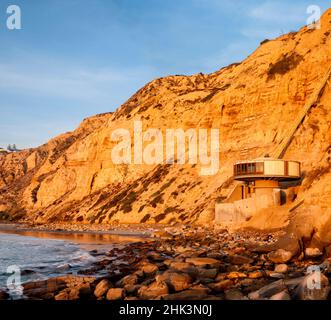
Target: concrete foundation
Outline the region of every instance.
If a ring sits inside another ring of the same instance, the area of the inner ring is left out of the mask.
[[[269,189],[266,193],[258,195],[254,194],[249,198],[236,201],[232,203],[222,203],[216,204],[215,211],[215,224],[226,225],[237,224],[246,221],[252,217],[256,213],[263,209],[269,208],[275,206],[279,206],[281,199],[281,189]]]

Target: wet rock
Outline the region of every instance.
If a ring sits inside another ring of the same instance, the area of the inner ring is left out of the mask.
[[[69,264],[64,264],[60,266],[59,265],[56,269],[58,273],[63,272],[63,273],[71,269],[71,265]]]
[[[136,285],[138,282],[138,276],[136,274],[132,274],[132,275],[125,276],[125,277],[118,281],[115,285],[117,287],[123,287],[129,285]]]
[[[44,280],[33,282],[31,282],[23,284],[24,291],[24,295],[31,299],[53,299],[55,293],[64,290],[67,286],[67,282],[62,278],[51,278],[53,279]]]
[[[287,290],[285,290],[283,291],[278,293],[270,297],[270,300],[291,300],[291,299],[290,295]]]
[[[198,258],[188,258],[187,257],[186,262],[194,265],[200,267],[218,268],[219,268],[220,265],[220,261],[217,260],[212,258],[202,258],[196,257]]]
[[[98,283],[98,284],[95,289],[94,294],[96,298],[100,298],[104,296],[108,291],[111,287],[112,289],[112,284],[106,279],[105,279]]]
[[[156,277],[156,281],[157,283],[161,283],[163,282],[167,284],[169,288],[175,291],[176,292],[185,290],[189,288],[193,280],[192,279],[188,274],[168,271],[166,271],[166,272]]]
[[[125,293],[123,288],[112,288],[108,290],[106,297],[106,299],[110,301],[119,300],[123,300],[125,296]]]
[[[287,274],[285,273],[287,273],[289,268],[288,267],[286,264],[279,264],[275,266],[274,272],[279,273]]]
[[[268,299],[274,295],[281,292],[285,290],[287,290],[287,288],[284,281],[283,280],[279,280],[279,281],[274,282],[266,286],[265,286],[258,290],[249,294],[248,296],[250,300],[264,300]]]
[[[139,289],[138,294],[141,298],[146,299],[153,299],[158,297],[162,297],[169,294],[169,289],[166,283],[164,282],[154,282],[148,286],[143,286]]]
[[[272,252],[268,254],[268,259],[273,262],[279,264],[285,263],[291,260],[293,256],[293,253],[289,251],[283,249],[279,249],[277,250]]]
[[[74,288],[70,289],[69,288],[62,291],[54,297],[55,300],[60,301],[64,301],[71,300],[69,301],[79,300],[80,296],[79,295],[79,290]]]
[[[293,295],[294,299],[305,300],[326,300],[328,296],[330,290],[329,281],[326,276],[319,272],[315,272],[311,274],[304,277],[297,287]]]

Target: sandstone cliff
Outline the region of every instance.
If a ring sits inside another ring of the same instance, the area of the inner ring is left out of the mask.
[[[198,223],[213,223],[215,202],[224,200],[231,189],[232,165],[237,160],[254,158],[273,153],[282,141],[301,110],[331,66],[331,9],[323,15],[320,31],[305,27],[300,30],[263,43],[254,53],[241,63],[234,64],[208,75],[172,76],[155,80],[141,89],[114,113],[95,116],[84,121],[77,130],[57,137],[41,147],[0,157],[0,211],[4,217],[25,218],[38,222],[60,221],[90,223],[169,223],[173,222]],[[113,165],[111,158],[111,150],[114,144],[109,137],[116,128],[127,128],[132,133],[134,120],[142,120],[144,129],[151,128],[167,129],[216,128],[220,130],[221,148],[219,173],[211,176],[200,176],[199,165]],[[315,205],[323,211],[330,207],[331,115],[331,87],[328,83],[317,101],[296,132],[283,158],[301,161],[304,177],[296,198],[306,201],[300,211]],[[264,227],[283,227],[292,219],[288,210],[281,220],[276,213],[257,216],[248,226],[261,228],[261,221],[267,222]]]

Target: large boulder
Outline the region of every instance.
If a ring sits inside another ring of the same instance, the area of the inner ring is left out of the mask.
[[[190,275],[183,273],[168,271],[167,271],[162,274],[157,276],[156,278],[156,282],[158,283],[162,283],[163,282],[167,284],[169,288],[175,291],[176,292],[185,290],[189,288],[193,280],[192,279]]]
[[[293,256],[293,253],[289,251],[283,249],[279,249],[277,250],[272,252],[268,254],[268,259],[273,262],[275,263],[279,263],[280,264],[285,263],[291,260]]]
[[[74,288],[68,288],[63,290],[53,298],[57,301],[71,301],[78,300],[80,299],[79,290]]]
[[[112,288],[108,290],[106,297],[106,299],[112,301],[116,300],[120,300],[124,299],[125,295],[125,292],[123,288]]]
[[[131,274],[133,275],[128,275],[123,278],[116,283],[115,286],[118,287],[124,287],[129,285],[133,286],[137,284],[138,282],[138,276],[135,274]]]
[[[145,299],[150,299],[159,298],[169,294],[169,289],[166,283],[164,282],[156,282],[157,281],[154,282],[148,286],[143,286],[139,289],[138,294],[140,298]]]
[[[108,291],[111,287],[112,289],[112,284],[106,279],[105,279],[98,283],[98,284],[95,289],[94,294],[96,298],[100,298],[104,296]]]

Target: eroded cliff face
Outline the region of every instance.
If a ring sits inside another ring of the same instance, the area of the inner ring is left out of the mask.
[[[274,40],[265,42],[250,56],[240,64],[234,64],[210,75],[172,76],[152,81],[139,91],[114,113],[96,116],[84,121],[76,131],[58,137],[38,148],[0,157],[0,211],[18,217],[25,217],[36,222],[65,221],[88,223],[169,223],[173,222],[198,223],[213,223],[215,201],[222,201],[231,190],[233,163],[238,160],[254,158],[273,153],[286,135],[291,125],[328,70],[331,66],[331,9],[323,15],[321,30],[311,30],[305,27],[298,32],[282,36]],[[150,128],[165,129],[215,128],[220,130],[220,169],[217,174],[210,176],[201,176],[201,165],[134,165],[116,165],[112,162],[111,153],[116,143],[111,140],[111,133],[120,128],[128,129],[133,136],[134,121],[142,120],[144,130]],[[320,98],[305,118],[285,154],[285,158],[301,161],[304,178],[297,197],[305,200],[305,205],[314,205],[325,209],[330,207],[331,186],[330,182],[331,132],[330,127],[331,89],[328,83]]]

